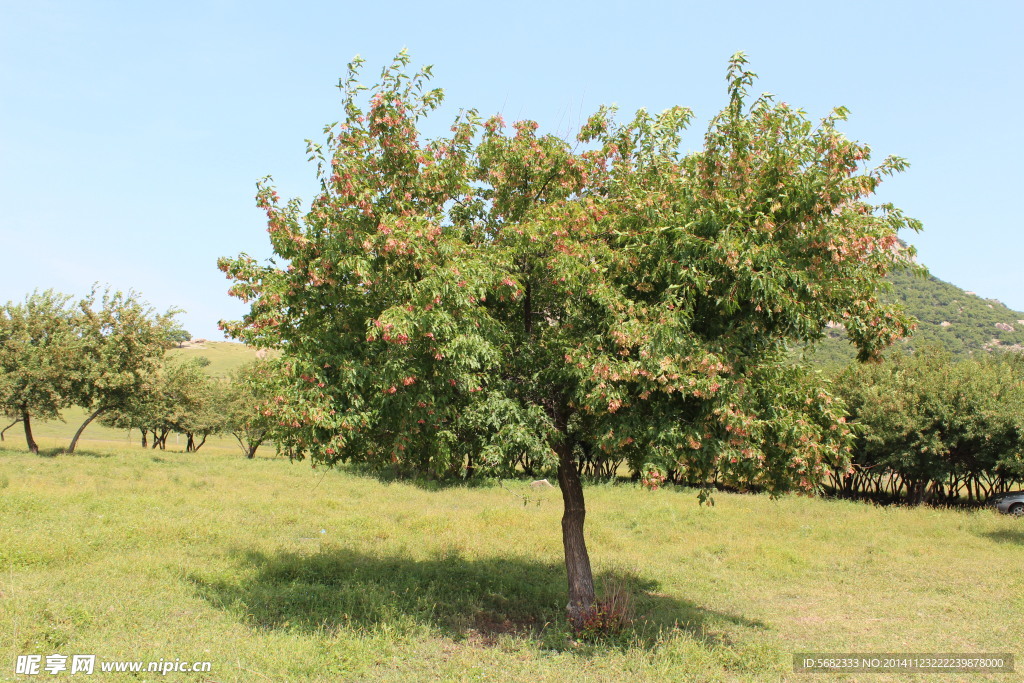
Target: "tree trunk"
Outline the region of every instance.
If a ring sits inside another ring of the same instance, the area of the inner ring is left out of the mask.
[[[147,441],[147,430],[145,429],[141,429],[142,436],[141,439],[141,444],[142,448],[146,448],[148,444]]]
[[[201,441],[198,442],[198,444],[194,443],[192,445],[192,452],[197,452],[205,443],[208,435],[204,434]]]
[[[35,454],[39,454],[39,448],[33,437],[31,427],[30,415],[27,410],[23,410],[21,419],[23,423],[27,446],[29,451]]]
[[[186,448],[186,453],[192,452],[194,449],[194,440],[192,432],[186,432],[187,439]]]
[[[250,444],[246,451],[246,457],[249,459],[253,459],[257,450],[259,444]]]
[[[82,434],[88,425],[100,414],[106,410],[106,408],[99,408],[88,417],[79,428],[75,434],[67,450],[67,453],[72,454],[75,450],[78,442]]]
[[[574,630],[579,631],[594,611],[596,599],[591,565],[584,537],[584,525],[586,513],[582,486],[577,469],[571,455],[571,444],[567,438],[563,438],[563,442],[559,447],[558,479],[564,502],[564,511],[562,521],[563,542],[568,582],[569,600],[567,607],[567,614],[570,624]]]

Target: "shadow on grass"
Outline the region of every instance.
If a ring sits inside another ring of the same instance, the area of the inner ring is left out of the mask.
[[[455,488],[494,488],[499,486],[501,479],[494,477],[478,475],[469,478],[455,477],[441,477],[407,473],[388,468],[378,468],[360,464],[347,463],[338,465],[334,469],[349,475],[371,479],[385,484],[392,483],[399,483],[408,484],[427,491],[438,491]],[[506,481],[511,477],[505,477]]]
[[[313,556],[289,552],[269,554],[251,550],[235,554],[242,571],[227,579],[187,576],[201,596],[218,608],[237,613],[242,620],[257,628],[316,632],[345,628],[411,631],[424,627],[456,640],[467,639],[491,646],[501,634],[542,640],[548,648],[564,647],[568,642],[563,608],[566,598],[564,566],[513,558],[467,559],[455,553],[430,560],[417,560],[400,556],[376,557],[341,548],[326,548]],[[632,631],[624,635],[630,646],[656,647],[665,630],[681,629],[708,645],[729,644],[728,632],[737,627],[767,629],[765,624],[736,615],[711,610],[658,593],[656,583],[631,573],[607,572],[596,577],[597,585],[616,582],[632,593],[637,617]]]
[[[103,458],[115,457],[114,453],[95,451],[88,449],[76,448],[75,453],[68,453],[65,449],[60,449],[58,453],[59,455],[69,457]]]
[[[531,475],[521,472],[507,473],[502,476],[487,474],[477,474],[469,478],[455,477],[435,477],[419,474],[410,474],[396,471],[389,468],[376,468],[359,464],[341,464],[336,469],[350,475],[369,478],[385,484],[392,483],[404,483],[428,491],[441,491],[454,488],[474,489],[479,488],[503,488],[509,485],[528,483],[545,479],[553,488],[558,489],[557,476],[555,472],[542,472]],[[636,483],[629,477],[620,476],[612,477],[591,477],[580,475],[585,486],[598,486],[633,485]]]
[[[66,447],[52,447],[50,448],[41,448],[37,455],[42,458],[71,457],[76,457],[107,458],[114,457],[113,453],[102,452],[85,449],[78,449],[73,453],[68,453]],[[27,449],[23,450],[12,450],[9,452],[28,453]],[[0,445],[1,450],[3,445]]]
[[[1011,544],[1024,545],[1024,529],[1020,530],[1004,530],[985,532],[980,535],[991,540],[1001,543],[1007,543]]]

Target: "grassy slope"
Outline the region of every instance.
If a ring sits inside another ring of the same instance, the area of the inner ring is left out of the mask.
[[[232,371],[256,358],[256,350],[239,343],[208,341],[200,345],[194,346],[190,345],[182,348],[174,348],[169,351],[169,357],[181,356],[187,358],[197,356],[205,357],[210,361],[210,365],[205,368],[209,375],[216,377],[227,377]]]
[[[719,494],[715,508],[697,507],[692,491],[641,491],[629,485],[588,487],[588,537],[597,573],[623,575],[638,597],[641,626],[621,642],[595,646],[573,644],[559,625],[564,593],[557,490],[533,491],[525,485],[431,490],[266,458],[248,461],[215,447],[193,455],[125,448],[115,452],[45,458],[0,451],[0,656],[3,678],[17,654],[95,653],[102,659],[210,659],[215,681],[294,680],[759,680],[791,677],[792,652],[1011,652],[1024,657],[1024,576],[1024,528],[1019,520],[978,512],[870,507],[859,503]],[[871,675],[872,681],[908,679]]]

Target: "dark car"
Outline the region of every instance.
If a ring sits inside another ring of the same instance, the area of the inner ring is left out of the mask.
[[[990,504],[994,505],[997,510],[1002,513],[1018,516],[1024,516],[1024,491],[1016,491],[999,494],[990,498]]]

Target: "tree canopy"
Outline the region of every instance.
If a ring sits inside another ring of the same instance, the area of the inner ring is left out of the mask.
[[[0,404],[4,413],[20,419],[23,424],[28,450],[38,453],[39,448],[32,435],[31,418],[50,419],[59,417],[61,410],[72,404],[77,373],[74,364],[79,357],[81,336],[73,323],[77,312],[70,296],[50,290],[29,294],[23,303],[8,302],[0,308]]]
[[[23,421],[28,449],[39,452],[31,432],[31,418],[54,419],[66,407],[76,405],[92,411],[70,442],[68,451],[72,453],[84,429],[98,415],[122,406],[143,388],[147,374],[154,371],[170,343],[169,334],[174,325],[175,309],[159,315],[134,293],[94,289],[89,295],[75,303],[70,296],[52,291],[34,292],[22,303],[9,302],[0,308],[0,408]]]
[[[72,439],[68,452],[74,452],[78,440],[90,422],[101,414],[125,405],[144,389],[148,376],[158,368],[166,350],[172,344],[172,334],[177,327],[174,318],[180,311],[174,308],[160,315],[134,292],[106,291],[101,294],[95,290],[79,304],[79,316],[81,349],[76,364],[80,379],[72,398],[75,404],[91,411]]]
[[[242,321],[223,323],[231,335],[257,346],[281,348],[289,381],[269,404],[283,432],[278,447],[291,456],[323,463],[366,462],[445,476],[472,468],[506,473],[525,454],[556,472],[565,503],[563,534],[570,591],[569,618],[578,629],[594,614],[595,595],[583,532],[585,512],[578,462],[585,451],[614,451],[656,469],[686,472],[688,479],[754,485],[772,491],[813,490],[827,467],[844,461],[848,439],[839,402],[787,362],[787,345],[820,339],[828,322],[842,320],[862,359],[872,358],[912,326],[899,308],[879,300],[880,278],[910,260],[896,245],[898,229],[920,227],[893,206],[867,203],[882,178],[906,166],[898,157],[868,169],[869,147],[846,139],[836,128],[847,112],[841,107],[814,126],[802,112],[767,95],[748,97],[754,78],[741,54],[732,58],[727,75],[728,104],[710,123],[700,152],[682,153],[682,135],[693,114],[678,106],[654,116],[643,110],[623,124],[605,107],[589,118],[574,141],[541,132],[538,123],[460,113],[446,138],[422,139],[420,122],[443,101],[441,90],[428,88],[429,68],[410,75],[404,52],[364,97],[357,59],[342,83],[345,121],[326,127],[324,144],[307,143],[319,177],[319,192],[306,208],[297,198],[283,203],[267,179],[260,183],[256,203],[265,210],[276,261],[261,263],[245,255],[219,261],[237,297],[252,304]]]

